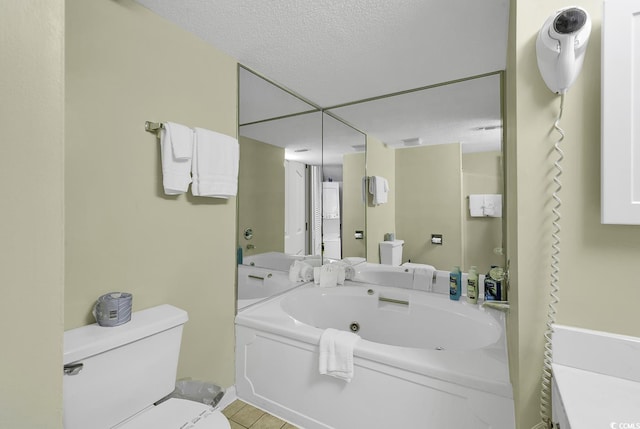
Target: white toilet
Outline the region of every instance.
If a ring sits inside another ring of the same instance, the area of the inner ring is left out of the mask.
[[[186,427],[194,429],[230,429],[230,424],[220,411],[198,402],[175,398],[171,398],[157,405],[153,404],[174,391],[183,325],[189,319],[186,312],[170,305],[162,305],[133,313],[130,322],[116,327],[103,327],[93,324],[64,332],[64,376],[63,381],[64,429],[166,429],[173,429]]]
[[[380,260],[381,264],[396,266],[401,265],[402,261],[402,253],[404,242],[403,240],[395,240],[391,241],[384,241],[379,243],[380,253]]]

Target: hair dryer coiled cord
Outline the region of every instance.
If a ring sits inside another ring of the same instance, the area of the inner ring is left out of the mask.
[[[555,188],[552,197],[555,203],[553,209],[552,238],[550,294],[545,335],[544,354],[541,389],[540,411],[541,421],[533,429],[553,428],[552,420],[549,414],[551,407],[552,349],[552,342],[553,326],[557,313],[556,306],[559,302],[560,245],[560,235],[561,229],[560,225],[561,217],[560,209],[562,204],[559,194],[562,188],[560,177],[563,172],[561,165],[564,155],[560,145],[566,135],[560,125],[564,108],[565,94],[562,93],[560,99],[560,110],[554,125],[554,129],[560,136],[553,147],[557,157],[554,165],[556,172],[553,178]]]

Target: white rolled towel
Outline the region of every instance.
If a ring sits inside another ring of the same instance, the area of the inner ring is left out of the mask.
[[[305,262],[300,262],[300,277],[302,281],[309,282],[314,280],[314,267],[311,265]]]
[[[301,273],[301,268],[299,261],[294,261],[291,265],[289,269],[289,281],[294,282],[295,282],[299,281]]]
[[[335,261],[331,262],[331,265],[338,266],[343,272],[344,270],[344,276],[342,283],[339,282],[339,284],[343,284],[345,279],[348,280],[353,280],[355,277],[356,272],[354,266],[349,263],[343,260],[339,260],[341,261]]]

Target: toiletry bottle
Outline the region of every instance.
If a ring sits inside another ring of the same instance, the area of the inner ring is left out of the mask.
[[[477,266],[471,266],[467,278],[467,302],[473,304],[477,304],[478,298],[478,281]]]
[[[499,301],[506,301],[507,297],[506,296],[506,289],[504,279],[505,276],[503,267],[495,266],[490,270],[490,276],[495,282],[496,297],[495,299]]]
[[[485,300],[489,301],[492,300],[498,301],[502,301],[506,300],[506,295],[503,290],[504,271],[503,268],[495,265],[492,265],[490,270],[488,274],[486,275],[484,284],[485,286]]]
[[[462,275],[459,266],[455,266],[453,271],[450,272],[450,300],[459,300],[461,293],[461,279]]]

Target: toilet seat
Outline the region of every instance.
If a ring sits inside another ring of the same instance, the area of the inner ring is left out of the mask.
[[[201,403],[183,399],[171,398],[156,406],[153,406],[120,425],[117,426],[113,429],[147,429],[151,428],[158,429],[230,429],[230,425],[228,421],[221,412]]]

